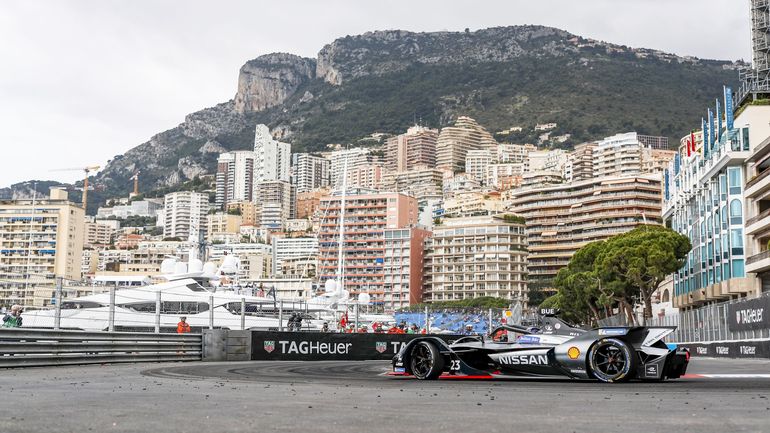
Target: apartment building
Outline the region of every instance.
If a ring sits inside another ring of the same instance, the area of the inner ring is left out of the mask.
[[[97,219],[107,219],[112,217],[117,218],[124,219],[130,216],[155,217],[159,211],[163,211],[163,202],[158,199],[146,199],[144,200],[134,200],[129,203],[120,205],[116,205],[112,207],[99,207],[97,213]]]
[[[29,307],[42,307],[50,305],[53,298],[56,277],[72,280],[79,280],[81,276],[82,253],[84,240],[84,209],[68,200],[67,192],[60,189],[52,188],[49,197],[29,199],[0,201],[0,305],[7,307],[14,304],[18,304]]]
[[[399,172],[386,171],[383,175],[381,185],[381,190],[389,192],[398,192],[410,195],[419,199],[423,197],[440,195],[443,187],[443,172],[439,169],[423,167],[419,167],[411,170]]]
[[[89,217],[92,219],[84,224],[84,247],[89,248],[103,247],[111,244],[117,231],[112,224],[103,224],[98,221],[93,220],[93,217]]]
[[[526,303],[528,294],[527,281],[527,238],[524,225],[521,220],[509,215],[498,215],[464,218],[451,218],[434,227],[432,237],[426,241],[425,269],[423,302],[429,303],[441,301],[458,300],[487,296],[516,300],[521,300]]]
[[[283,264],[286,259],[304,259],[310,261],[317,259],[319,252],[319,243],[318,238],[312,237],[305,237],[295,238],[272,236],[272,252],[273,256],[272,265],[272,275],[277,276],[286,274]]]
[[[487,172],[488,168],[495,160],[489,150],[483,149],[485,150],[470,150],[466,153],[465,164],[465,172],[469,175],[482,186],[487,186]]]
[[[224,209],[228,203],[232,202],[253,201],[255,162],[257,158],[256,153],[252,151],[234,151],[220,154],[217,164],[215,205],[220,209]]]
[[[349,168],[347,174],[347,185],[351,187],[357,187],[371,189],[380,189],[383,173],[383,168],[381,164],[366,164],[353,168]]]
[[[329,189],[321,189],[308,192],[297,193],[296,217],[300,219],[305,219],[312,218],[320,208],[320,199],[329,195]]]
[[[285,221],[295,217],[296,209],[296,193],[295,186],[285,181],[276,180],[260,182],[256,186],[256,198],[261,210],[261,226],[269,228],[272,230],[281,230]]]
[[[290,144],[277,141],[271,135],[269,129],[266,125],[258,124],[255,130],[254,151],[256,158],[254,161],[254,175],[253,180],[254,184],[266,181],[281,181],[290,182],[290,171],[291,149]]]
[[[208,242],[237,241],[240,239],[240,228],[243,223],[243,219],[241,215],[227,214],[220,213],[218,214],[212,214],[208,215],[206,225],[206,238]]]
[[[493,155],[497,155],[498,148],[498,144],[492,135],[472,118],[464,116],[460,116],[453,126],[443,128],[439,134],[436,146],[436,167],[446,171],[451,171],[456,173],[465,171],[465,159],[469,150],[487,150]]]
[[[344,226],[343,265],[342,276],[345,288],[353,295],[368,293],[375,305],[384,305],[385,300],[384,281],[385,277],[384,264],[385,245],[384,232],[388,229],[400,229],[412,227],[417,223],[418,213],[417,202],[415,198],[400,193],[361,193],[351,190],[346,198]],[[319,246],[319,277],[322,283],[329,278],[337,278],[339,262],[338,262],[341,196],[334,195],[321,200],[322,217],[318,236]]]
[[[205,232],[206,216],[209,209],[209,199],[208,194],[188,191],[180,191],[166,194],[164,198],[164,237],[177,237],[184,241],[188,240],[191,236],[197,239],[200,232]]]
[[[445,198],[443,202],[443,212],[442,217],[453,218],[488,215],[493,215],[503,211],[504,205],[499,194],[486,193],[475,191],[456,193],[451,197]]]
[[[406,133],[387,139],[385,146],[385,167],[387,171],[395,172],[406,171],[421,166],[432,168],[436,166],[436,145],[438,137],[438,130],[416,125],[408,129]]]
[[[329,186],[330,180],[330,161],[326,158],[307,153],[293,153],[291,159],[291,183],[296,186],[297,193],[302,193]]]
[[[599,178],[576,182],[533,188],[524,188],[506,192],[511,201],[508,210],[523,217],[526,222],[529,253],[528,262],[530,279],[542,281],[547,284],[555,277],[558,270],[567,265],[574,252],[587,243],[629,231],[642,223],[657,224],[661,223],[661,177],[658,173],[634,176]]]
[[[334,189],[342,186],[341,178],[346,162],[348,173],[359,167],[371,165],[376,160],[371,154],[370,149],[360,148],[355,148],[351,149],[339,150],[333,152],[329,155],[330,165],[330,186]]]
[[[385,311],[393,311],[423,302],[423,294],[424,244],[431,232],[421,228],[412,227],[400,229],[386,229],[383,234],[384,240],[384,247],[383,270],[384,275],[383,286],[383,305]]]
[[[260,221],[260,212],[259,205],[256,203],[248,201],[238,201],[229,203],[228,203],[225,210],[229,213],[233,213],[241,216],[242,220],[241,225],[257,225]]]
[[[564,168],[564,176],[565,181],[569,182],[587,180],[594,177],[594,159],[593,152],[596,147],[595,143],[590,142],[588,143],[582,143],[575,146],[573,151],[569,153],[567,161]]]

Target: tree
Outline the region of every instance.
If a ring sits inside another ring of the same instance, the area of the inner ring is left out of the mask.
[[[595,241],[584,246],[575,253],[566,267],[561,269],[554,280],[554,285],[558,290],[557,295],[546,300],[550,303],[557,303],[559,308],[565,313],[565,318],[580,323],[593,323],[601,317],[601,306],[606,305],[611,298],[602,292],[601,282],[595,270],[595,260],[603,251],[605,247],[604,241]]]
[[[594,265],[595,271],[603,283],[609,284],[614,291],[623,290],[625,300],[638,299],[644,304],[644,320],[652,316],[651,298],[653,293],[667,276],[676,271],[684,265],[686,256],[691,249],[691,244],[688,238],[662,226],[652,225],[642,225],[629,232],[615,236],[607,240],[604,248],[597,257]]]

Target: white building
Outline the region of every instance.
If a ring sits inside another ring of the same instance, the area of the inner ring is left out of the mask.
[[[492,154],[488,150],[484,149],[485,150],[469,150],[466,154],[465,161],[466,173],[470,175],[474,180],[482,185],[486,185],[486,175],[488,166],[494,161]]]
[[[348,171],[369,165],[372,161],[369,149],[359,148],[354,148],[352,149],[335,151],[330,154],[330,184],[333,188],[342,186],[341,177],[344,168],[344,164],[347,159],[347,167]]]
[[[286,221],[293,218],[296,212],[296,199],[295,186],[285,181],[276,180],[262,182],[256,185],[256,193],[255,198],[257,202],[261,207],[261,226],[276,230],[282,229]]]
[[[272,237],[273,251],[273,275],[279,276],[282,272],[282,263],[284,259],[305,258],[316,258],[319,252],[318,239],[314,237],[310,238],[288,238]]]
[[[318,188],[329,186],[330,161],[323,157],[317,156],[307,153],[294,153],[291,157],[291,182],[296,186],[297,192],[308,192]]]
[[[173,192],[165,195],[164,206],[164,237],[177,237],[183,240],[187,240],[191,236],[197,239],[200,231],[205,231],[206,216],[209,210],[208,195],[204,193],[193,192],[189,191],[182,191],[178,192]]]
[[[266,125],[260,124],[256,126],[255,134],[254,151],[256,157],[254,168],[254,182],[257,183],[265,181],[282,180],[280,181],[290,182],[290,172],[291,144],[280,142],[274,139],[270,133],[269,129]]]
[[[163,209],[163,204],[160,200],[146,199],[144,200],[137,200],[125,205],[118,205],[111,207],[100,207],[97,212],[97,219],[106,219],[112,217],[124,219],[130,216],[155,217],[157,211]]]
[[[238,201],[252,201],[253,195],[256,153],[251,151],[234,151],[221,154],[218,159],[216,179],[216,204],[221,210],[225,207],[227,203]]]

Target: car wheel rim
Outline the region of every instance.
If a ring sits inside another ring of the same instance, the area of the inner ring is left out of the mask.
[[[412,355],[412,371],[415,376],[422,377],[427,376],[433,365],[433,360],[429,348],[422,344],[420,344],[415,349]]]
[[[594,356],[594,370],[600,373],[608,378],[612,378],[621,375],[625,373],[625,369],[629,361],[626,356],[625,352],[619,347],[613,344],[604,344],[596,349]]]

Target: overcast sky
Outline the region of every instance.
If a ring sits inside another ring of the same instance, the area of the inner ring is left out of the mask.
[[[263,54],[279,51],[314,57],[320,48],[337,37],[384,29],[426,31],[475,29],[522,24],[539,24],[557,27],[583,36],[631,46],[659,49],[677,54],[720,59],[751,59],[748,0],[461,0],[334,0],[281,1],[101,0],[0,0],[0,187],[32,178],[71,181],[82,177],[79,172],[49,172],[56,169],[105,164],[107,160],[182,122],[186,114],[231,99],[236,91],[238,68],[246,61]]]

